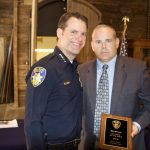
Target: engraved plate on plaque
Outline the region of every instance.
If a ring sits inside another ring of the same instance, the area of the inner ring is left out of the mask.
[[[102,114],[101,119],[100,139],[99,143],[99,147],[102,148],[106,149],[125,150],[132,150],[132,144],[131,129],[132,125],[131,122],[131,118],[126,117],[118,116],[107,114]]]

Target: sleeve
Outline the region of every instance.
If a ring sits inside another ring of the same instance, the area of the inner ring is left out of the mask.
[[[28,150],[43,150],[44,148],[44,135],[42,127],[42,119],[47,108],[47,105],[48,99],[50,95],[55,84],[55,79],[56,75],[54,75],[53,70],[49,71],[49,70],[42,67],[40,69],[37,67],[35,67],[32,72],[30,76],[31,77],[27,79],[26,99],[25,119],[25,128],[24,126],[25,131],[26,139]],[[44,71],[42,72],[41,70],[43,69]]]
[[[139,97],[141,102],[140,101],[141,106],[141,110],[139,114],[139,115],[135,121],[140,124],[141,128],[142,129],[149,125],[150,121],[150,76],[148,72],[148,70],[144,62],[141,68],[142,68],[140,79],[141,77],[140,82],[141,80],[141,86],[138,96]]]

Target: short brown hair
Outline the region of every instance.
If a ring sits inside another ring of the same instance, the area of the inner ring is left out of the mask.
[[[106,24],[100,23],[102,24],[98,24],[94,29],[92,34],[93,36],[93,34],[96,29],[103,28],[107,28],[105,27],[112,29],[114,38],[118,38],[117,37],[116,31],[114,27],[108,24]]]
[[[64,13],[60,18],[58,22],[58,28],[65,29],[67,25],[67,21],[72,17],[74,17],[83,21],[83,23],[84,21],[88,29],[88,21],[87,17],[84,17],[86,16],[79,14],[81,13],[75,12],[66,12],[68,13]]]

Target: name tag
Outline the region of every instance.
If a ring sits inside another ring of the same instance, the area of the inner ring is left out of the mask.
[[[70,81],[64,81],[64,85],[66,85],[70,84]]]

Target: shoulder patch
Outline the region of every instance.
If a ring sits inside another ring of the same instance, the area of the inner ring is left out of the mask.
[[[34,87],[36,87],[40,85],[44,80],[46,76],[46,69],[42,67],[35,67],[32,72],[31,77],[31,82]]]

